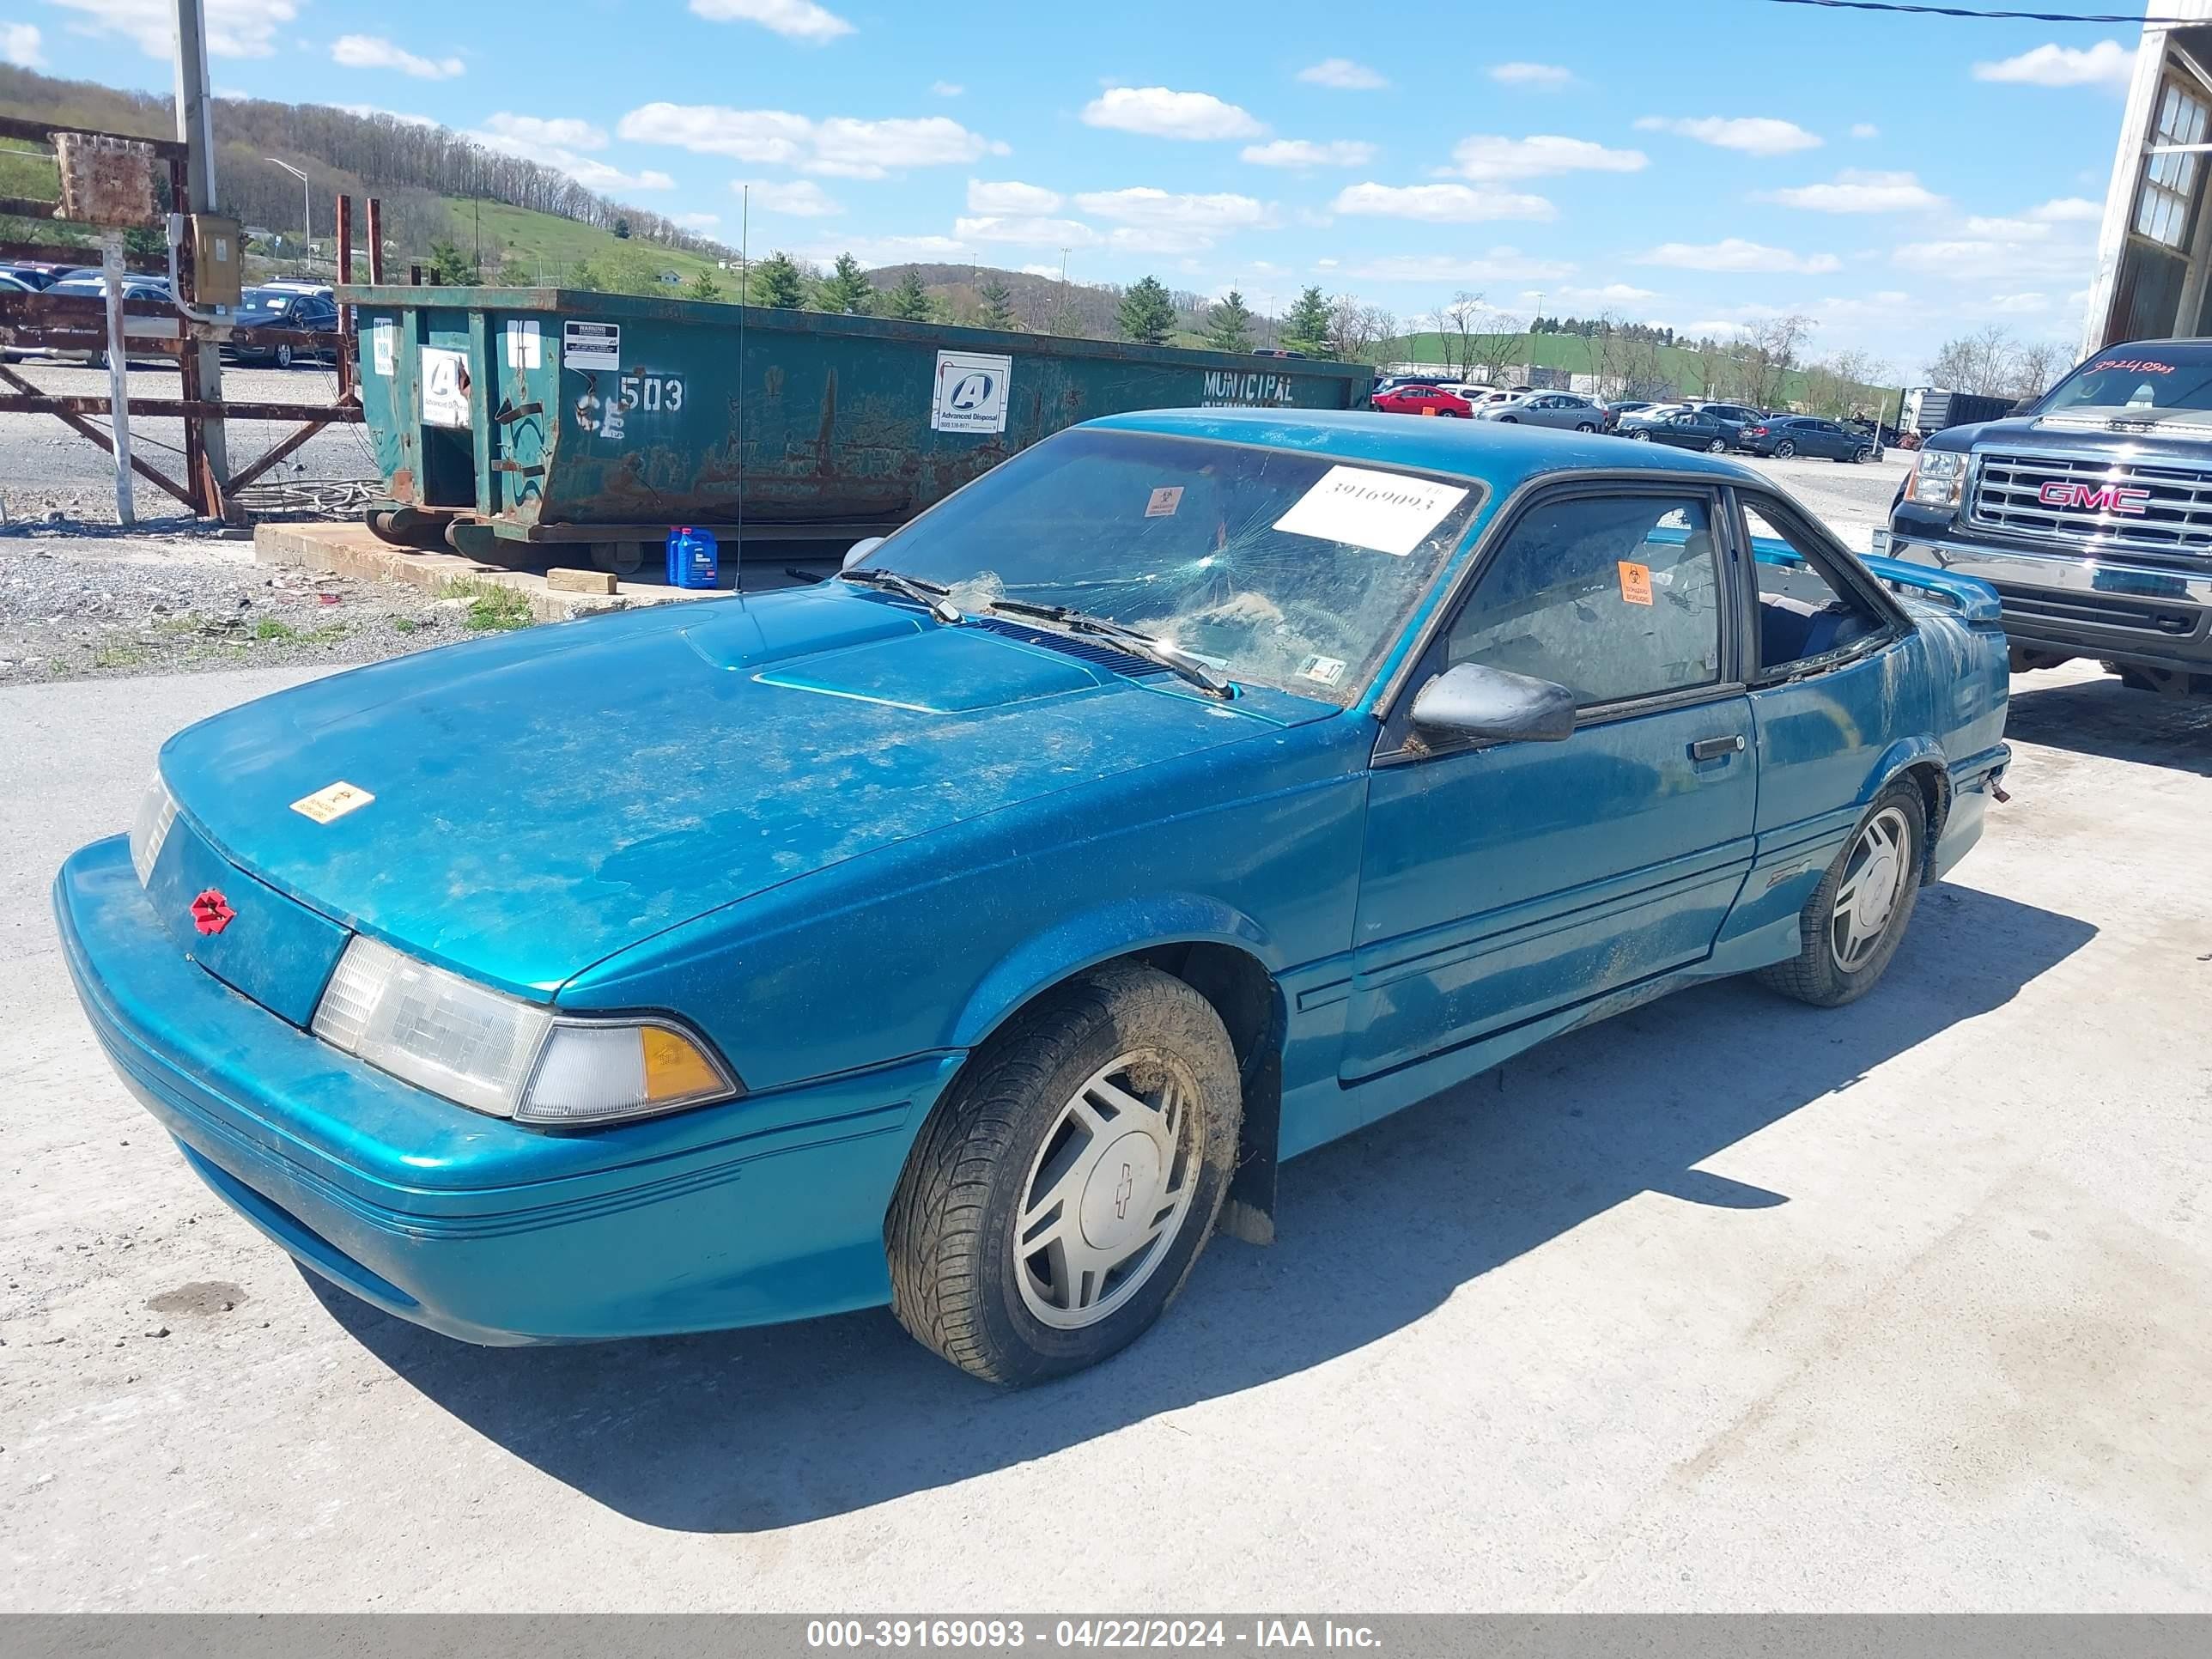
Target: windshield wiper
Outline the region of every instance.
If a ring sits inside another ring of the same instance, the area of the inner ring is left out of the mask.
[[[925,606],[941,623],[956,624],[967,621],[965,614],[948,599],[949,589],[883,568],[859,566],[840,572],[842,580],[890,590]]]
[[[1097,617],[1065,606],[1042,605],[1002,599],[990,602],[987,611],[1035,617],[1057,623],[1071,631],[1108,640],[1131,654],[1164,668],[1216,696],[1225,698],[1231,695],[1231,683],[1200,659],[1173,645],[1109,619]]]

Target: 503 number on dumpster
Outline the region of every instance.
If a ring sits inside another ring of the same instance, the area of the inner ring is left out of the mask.
[[[685,404],[685,387],[682,378],[632,372],[624,374],[619,381],[619,400],[623,411],[646,414],[681,413]]]

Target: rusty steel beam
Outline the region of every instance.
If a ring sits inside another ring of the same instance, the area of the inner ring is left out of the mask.
[[[382,229],[382,205],[380,198],[373,197],[368,199],[366,231],[368,245],[370,283],[381,286],[385,281],[385,258]]]
[[[229,481],[229,489],[235,491],[256,481],[272,467],[289,456],[331,422],[330,419],[315,419],[300,427],[253,462],[235,472]]]
[[[220,418],[280,422],[314,421],[328,423],[359,423],[365,418],[358,404],[320,405],[133,398],[127,404],[133,417],[198,419]],[[40,413],[63,416],[106,416],[110,412],[110,398],[104,395],[55,395],[43,392],[24,382],[16,381],[25,388],[25,395],[0,396],[0,413]]]
[[[45,292],[0,295],[0,323],[13,318],[36,319],[81,319],[105,328],[106,306],[102,298]],[[179,321],[179,315],[174,304],[167,301],[125,298],[123,307],[125,316]]]
[[[131,459],[131,471],[159,487],[196,513],[199,507],[190,492],[135,453]],[[32,410],[53,414],[66,425],[112,456],[114,448],[108,434],[72,411],[59,410]],[[4,365],[0,365],[0,382],[11,385],[26,392],[36,393],[36,388]],[[22,398],[0,398],[0,406],[43,401],[36,397],[27,399]]]
[[[0,263],[58,264],[88,269],[97,269],[99,248],[59,244],[0,243]],[[147,256],[125,253],[125,269],[137,274],[167,276],[167,257]],[[86,255],[96,256],[88,261]]]
[[[155,157],[174,160],[182,158],[186,147],[179,141],[82,127],[21,117],[0,116],[0,137],[50,145],[54,136],[64,133],[118,139],[145,146]]]

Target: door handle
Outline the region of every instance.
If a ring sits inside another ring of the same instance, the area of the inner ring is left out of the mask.
[[[1745,738],[1740,735],[1729,735],[1695,741],[1690,744],[1690,752],[1693,760],[1701,762],[1716,759],[1744,751],[1747,746]]]

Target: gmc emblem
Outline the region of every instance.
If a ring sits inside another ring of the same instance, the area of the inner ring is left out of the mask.
[[[2083,482],[2051,481],[2042,485],[2038,495],[2042,505],[2054,508],[2085,510],[2107,515],[2116,514],[2138,516],[2144,514],[2152,498],[2149,490],[2107,483],[2095,486]]]

